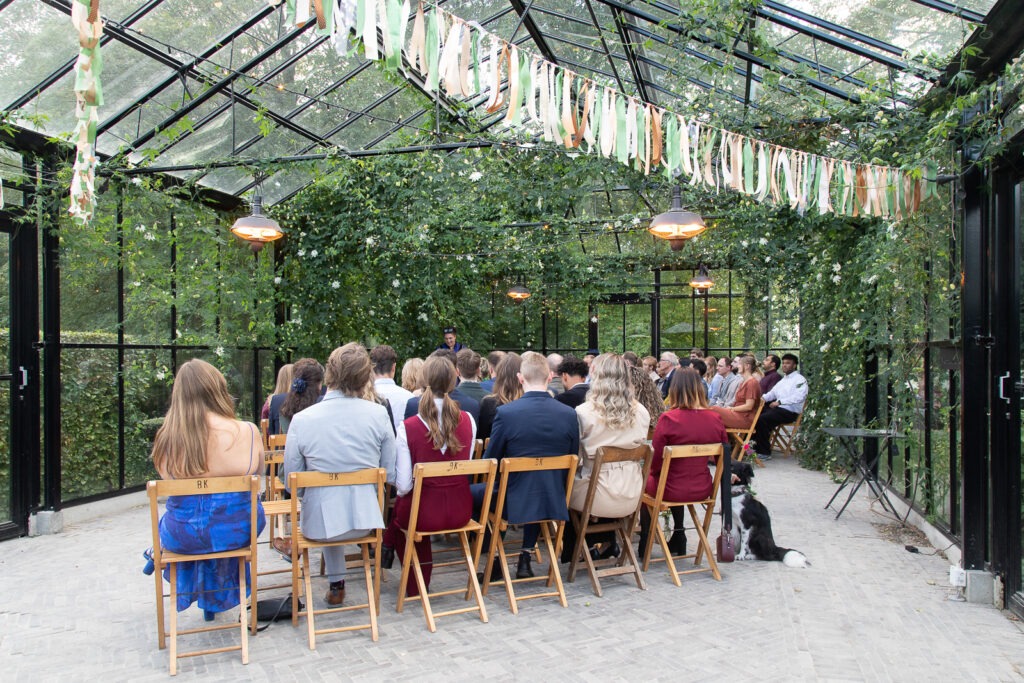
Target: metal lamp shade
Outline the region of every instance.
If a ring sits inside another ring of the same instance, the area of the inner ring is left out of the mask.
[[[252,199],[252,214],[236,220],[231,229],[234,235],[251,243],[257,243],[261,244],[274,241],[284,236],[284,232],[278,223],[274,220],[263,216],[261,212],[262,206],[262,198],[257,195]]]
[[[509,289],[507,296],[516,301],[521,301],[529,298],[532,294],[524,285],[518,284]]]
[[[681,190],[678,185],[673,188],[672,206],[669,211],[659,214],[652,219],[648,231],[656,237],[670,241],[672,250],[677,251],[681,249],[686,240],[703,233],[707,228],[699,214],[684,210],[681,205]]]

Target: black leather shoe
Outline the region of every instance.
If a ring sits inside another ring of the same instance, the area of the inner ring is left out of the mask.
[[[499,582],[503,581],[504,579],[501,568],[496,559],[492,567],[492,570],[490,579],[490,583]],[[484,577],[484,572],[478,572],[477,574],[478,582],[482,584],[485,582]]]
[[[605,546],[604,550],[600,550],[597,545],[590,549],[591,556],[593,560],[602,560],[620,556],[619,555],[621,550],[616,541],[613,542]]]
[[[687,540],[685,535],[685,531],[680,530],[678,531],[674,531],[668,542],[669,549],[673,556],[686,555],[686,550]]]
[[[395,549],[386,545],[381,545],[381,569],[388,569],[392,568],[395,556]]]
[[[516,579],[532,578],[535,576],[531,566],[531,552],[527,551],[520,552],[516,573]]]

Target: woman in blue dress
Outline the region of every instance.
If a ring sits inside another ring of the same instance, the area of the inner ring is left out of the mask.
[[[183,363],[177,372],[165,421],[155,437],[152,457],[156,469],[164,479],[234,476],[261,472],[263,464],[261,436],[255,424],[237,420],[224,376],[212,365],[198,358]],[[160,542],[166,551],[190,554],[225,551],[245,546],[250,540],[250,511],[248,493],[222,493],[203,495],[170,496],[159,525]],[[239,604],[237,559],[230,558],[181,563],[177,571],[178,611],[183,611],[196,600],[208,619]],[[258,511],[258,533],[266,524],[261,506]]]

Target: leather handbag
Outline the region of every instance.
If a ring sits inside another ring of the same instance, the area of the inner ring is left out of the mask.
[[[735,554],[734,539],[730,528],[724,527],[716,540],[717,558],[717,562],[732,563],[735,559]]]

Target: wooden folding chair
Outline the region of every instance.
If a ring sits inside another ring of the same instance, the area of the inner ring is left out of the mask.
[[[731,457],[733,461],[742,461],[745,456],[745,446],[749,443],[753,436],[758,419],[764,407],[764,402],[760,401],[750,425],[749,429],[739,429],[731,428],[726,430],[733,443]],[[764,467],[764,463],[757,457],[755,452],[754,461],[757,466]]]
[[[279,475],[283,466],[284,450],[266,450],[264,456],[265,469],[264,498],[263,507],[267,521],[268,535],[267,543],[269,547],[276,550],[275,542],[279,539],[287,539],[291,536],[287,531],[287,524],[291,514],[291,501],[284,497],[284,485],[280,480]],[[291,567],[280,569],[266,569],[258,575],[264,577],[279,574],[291,574]],[[268,590],[292,586],[290,577],[283,583],[262,586],[264,590]]]
[[[269,419],[263,418],[260,422],[260,430],[263,447],[264,450],[268,450],[269,446],[268,438],[269,436]]]
[[[507,557],[501,535],[510,526],[504,517],[509,474],[515,473],[566,470],[566,485],[565,500],[567,509],[579,457],[574,454],[560,456],[503,458],[500,463],[500,481],[494,510],[489,513],[488,521],[491,537],[484,574],[485,580],[482,590],[484,595],[488,593],[489,582],[496,555],[501,567],[504,585],[512,614],[518,614],[518,602],[531,599],[557,596],[562,606],[567,608],[567,600],[557,564],[558,554],[556,548],[560,546],[564,529],[564,520],[520,520],[516,524],[536,523],[540,525],[541,538],[546,546],[550,561],[547,575],[513,580],[509,571]],[[515,594],[513,584],[544,581],[548,587],[555,586],[555,590],[521,596]]]
[[[594,592],[599,597],[603,596],[599,577],[604,577],[633,574],[639,588],[646,591],[646,585],[631,543],[631,535],[637,524],[641,501],[638,496],[635,510],[625,517],[599,523],[591,523],[591,512],[599,481],[599,474],[603,466],[619,463],[633,463],[642,474],[642,486],[646,484],[652,461],[652,447],[646,444],[631,449],[608,447],[599,448],[591,474],[583,510],[570,509],[570,518],[578,534],[567,578],[568,582],[574,582],[577,571],[580,567],[586,567]],[[619,557],[599,561],[603,566],[598,568],[587,549],[586,534],[591,533],[613,531],[621,549]]]
[[[707,571],[711,571],[716,580],[722,580],[708,537],[724,466],[724,449],[722,444],[684,445],[665,446],[663,453],[663,462],[655,497],[644,493],[642,503],[647,506],[650,515],[652,528],[647,536],[647,541],[642,553],[644,559],[643,570],[647,571],[651,558],[651,550],[654,538],[657,537],[672,579],[676,586],[681,586],[679,575]],[[713,457],[715,464],[715,472],[713,476],[711,493],[707,498],[689,501],[665,501],[664,494],[672,461],[677,458],[700,458],[705,461]],[[679,506],[685,506],[689,512],[699,537],[697,552],[673,558],[659,520],[660,513]],[[681,571],[676,568],[675,559],[684,559],[694,557],[694,569]],[[696,506],[704,506],[704,516],[702,520],[698,518]],[[704,552],[708,557],[708,567],[700,567]]]
[[[310,650],[316,649],[316,635],[369,629],[373,641],[378,641],[378,618],[380,594],[380,555],[382,528],[373,529],[365,536],[338,541],[316,541],[305,537],[301,531],[299,521],[300,490],[318,487],[375,485],[379,508],[384,517],[386,470],[382,468],[368,468],[348,473],[294,472],[289,474],[289,488],[291,492],[292,526],[292,624],[297,625],[299,616],[306,616]],[[363,567],[368,602],[352,605],[314,609],[309,558],[309,549],[356,544],[360,550],[356,565]],[[366,608],[369,613],[369,623],[316,630],[315,617],[322,614],[352,611]],[[305,594],[305,608],[300,611],[299,598]],[[370,556],[371,547],[375,553]]]
[[[251,565],[251,601],[254,606],[257,601],[257,531],[259,480],[254,474],[228,477],[214,477],[191,479],[149,481],[147,485],[151,520],[159,650],[166,647],[166,635],[170,634],[170,675],[177,675],[177,659],[195,656],[240,650],[243,664],[248,664],[248,624],[246,585],[246,563]],[[232,550],[199,554],[183,554],[162,550],[159,534],[159,497],[168,496],[204,495],[219,493],[248,493],[250,502],[250,541],[246,546]],[[240,617],[238,623],[219,624],[179,631],[177,623],[177,576],[178,562],[236,558],[238,563]],[[239,645],[178,653],[177,636],[229,629],[239,629],[241,640]],[[164,628],[164,596],[169,598],[169,630]],[[169,567],[169,594],[163,594],[163,569]],[[257,633],[254,614],[251,625],[252,633]]]
[[[772,431],[771,438],[771,442],[773,451],[780,451],[784,457],[790,457],[794,451],[795,445],[795,438],[802,420],[802,411],[793,423],[779,425]]]
[[[416,464],[413,470],[414,484],[412,495],[411,512],[402,562],[402,571],[398,591],[397,612],[402,613],[406,599],[421,601],[429,631],[436,632],[436,617],[473,612],[478,612],[481,621],[486,623],[488,619],[479,582],[476,575],[476,569],[482,546],[486,519],[498,464],[492,459],[483,460],[455,461]],[[427,478],[481,475],[485,485],[481,513],[478,520],[471,519],[463,526],[435,531],[422,531],[417,528],[423,486]],[[465,564],[469,578],[466,589],[461,588],[428,593],[415,543],[432,536],[449,534],[456,535],[462,549],[459,559],[443,563],[433,562],[434,569]],[[453,609],[448,611],[433,613],[430,599],[464,592],[467,601],[472,593],[477,606]],[[419,597],[406,598],[406,592],[411,569],[419,589]],[[477,532],[471,550],[468,532]]]

